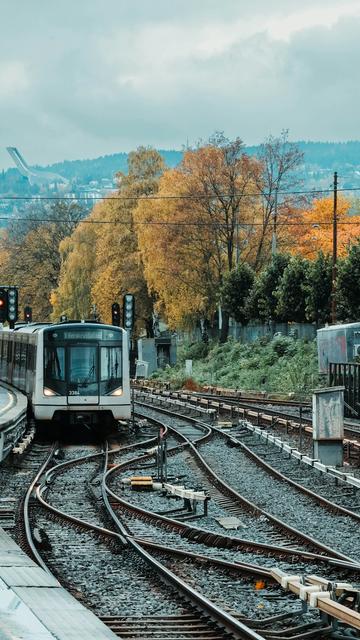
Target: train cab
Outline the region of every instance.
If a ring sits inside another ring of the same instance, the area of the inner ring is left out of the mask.
[[[77,424],[81,421],[89,425],[106,426],[115,421],[129,419],[131,414],[129,368],[128,333],[122,328],[103,324],[83,322],[70,322],[57,324],[30,324],[16,328],[16,331],[2,332],[0,339],[0,369],[3,379],[28,395],[30,410],[37,421]]]
[[[93,423],[111,414],[114,419],[130,418],[129,370],[127,333],[121,328],[104,325],[79,323],[50,326],[42,331],[43,346],[42,381],[42,392],[44,399],[41,403],[37,393],[36,408],[38,416],[47,412],[50,407],[53,411],[51,419],[64,417],[64,412],[70,413],[72,417],[84,416],[84,411]]]

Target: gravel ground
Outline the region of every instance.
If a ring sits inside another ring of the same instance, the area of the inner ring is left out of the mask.
[[[358,523],[350,517],[332,514],[310,498],[286,483],[271,476],[264,470],[258,466],[240,449],[227,448],[221,438],[216,437],[213,440],[200,447],[201,454],[216,473],[244,496],[262,508],[298,529],[359,562],[360,562],[360,541],[356,535]]]
[[[220,437],[216,437],[200,446],[199,450],[216,473],[242,495],[260,507],[281,519],[292,526],[359,562],[360,558],[360,540],[356,535],[358,523],[350,517],[332,514],[296,489],[284,482],[274,478],[248,458],[241,450],[228,447]],[[176,428],[177,423],[184,423],[184,419],[174,418],[166,416],[166,422]],[[151,414],[155,417],[155,410],[146,410],[147,414]]]
[[[160,544],[165,548],[175,548],[187,552],[187,551],[227,561],[254,564],[262,568],[271,569],[276,567],[287,573],[304,575],[309,574],[319,575],[331,581],[351,581],[357,585],[360,581],[360,573],[354,573],[350,576],[349,572],[337,568],[320,562],[302,561],[295,557],[280,559],[269,552],[261,552],[257,553],[235,549],[212,547],[189,540],[175,532],[164,528],[160,524],[150,523],[133,514],[120,508],[116,511],[131,533],[139,538]]]
[[[7,533],[16,539],[16,530],[15,521],[21,498],[24,496],[25,491],[41,465],[46,459],[50,452],[50,445],[37,443],[33,443],[26,451],[22,457],[8,457],[0,466],[0,526],[6,529]]]
[[[332,501],[356,512],[360,512],[360,490],[355,487],[352,487],[338,481],[332,475],[325,475],[309,465],[302,464],[295,460],[271,443],[268,443],[258,436],[242,428],[236,428],[227,433],[242,442],[257,455],[273,467],[291,479]],[[349,472],[348,467],[343,467],[344,472]]]
[[[98,537],[89,532],[77,532],[73,529],[52,520],[44,513],[37,513],[36,518],[37,525],[45,529],[52,548],[50,552],[43,552],[44,559],[51,569],[66,586],[71,585],[71,591],[99,616],[112,615],[173,615],[181,613],[183,606],[177,600],[173,589],[168,586],[164,587],[154,575],[152,570],[130,549],[111,548],[106,544],[99,541]]]
[[[131,490],[131,486],[122,484],[122,478],[127,478],[133,475],[151,475],[151,470],[138,467],[129,472],[109,477],[109,485],[112,490],[131,503],[148,510],[166,515],[166,511],[176,509],[183,509],[183,499],[166,498],[162,491],[144,492]],[[239,529],[230,531],[232,536],[253,541],[270,544],[285,544],[289,541],[281,532],[264,517],[253,515],[240,507],[236,507],[236,515],[241,521]],[[211,487],[204,475],[193,462],[192,457],[185,451],[168,458],[168,479],[170,483],[183,485],[188,489],[212,491]],[[224,508],[215,500],[222,495],[216,489],[208,505],[208,516],[203,516],[203,507],[199,505],[198,510],[199,516],[191,521],[194,525],[222,534],[227,534],[226,530],[215,519],[235,514]],[[169,513],[169,517],[177,519],[176,513]],[[152,475],[156,476],[156,468],[154,467]]]
[[[233,613],[257,619],[292,611],[298,611],[300,607],[298,598],[292,594],[283,590],[280,586],[270,584],[255,578],[241,576],[240,573],[230,572],[215,566],[202,567],[197,563],[187,560],[170,558],[161,554],[154,555],[173,572],[188,583],[196,585],[196,589],[205,596],[214,601],[223,608]]]

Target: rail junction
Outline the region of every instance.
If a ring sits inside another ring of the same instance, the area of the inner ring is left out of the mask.
[[[270,431],[279,428],[297,438],[296,427],[278,424],[283,418],[273,417],[268,428],[250,423],[236,399],[234,404],[224,400],[136,389],[135,394],[135,413],[131,429],[107,440],[79,444],[39,440],[30,429],[14,430],[13,452],[2,462],[0,480],[0,630],[19,638],[131,638],[144,640],[250,638],[357,638],[360,631],[359,597],[360,549],[356,536],[360,514],[358,476],[355,466],[347,473],[318,468],[307,454],[296,458],[294,446],[287,450]],[[18,407],[11,423],[19,425],[25,414],[20,400],[10,399],[5,389],[3,404],[10,403],[0,418],[9,429],[8,412]],[[303,443],[307,442],[308,427],[303,425]],[[32,627],[20,626],[27,615]],[[16,618],[14,610],[25,612]]]

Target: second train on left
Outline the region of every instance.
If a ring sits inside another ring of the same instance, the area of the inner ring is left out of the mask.
[[[123,329],[115,326],[90,322],[70,322],[57,324],[28,324],[11,331],[0,331],[0,379],[28,395],[29,411],[37,422],[54,422],[64,424],[77,424],[81,421],[89,426],[109,427],[116,421],[129,419],[131,415],[128,333]]]

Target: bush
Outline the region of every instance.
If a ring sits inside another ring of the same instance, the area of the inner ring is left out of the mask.
[[[277,336],[271,341],[271,346],[274,352],[279,356],[283,356],[287,354],[293,354],[296,350],[295,342],[293,339],[286,336]],[[293,349],[295,345],[295,350]]]
[[[172,388],[180,388],[185,385],[188,389],[197,385],[215,384],[226,387],[247,390],[302,394],[307,393],[321,384],[317,370],[317,362],[316,341],[308,342],[300,339],[294,340],[285,336],[278,336],[266,344],[263,344],[263,337],[252,343],[242,344],[236,341],[228,341],[225,345],[213,344],[208,350],[207,356],[202,359],[194,357],[192,378],[185,374],[183,362],[179,361],[177,367],[168,367],[164,370],[156,372],[153,377],[168,381]],[[190,345],[191,353],[196,353],[196,345]],[[189,354],[189,347],[186,347],[186,353]]]
[[[182,350],[179,350],[179,354],[178,361],[183,363],[188,359],[195,360],[204,359],[208,355],[209,349],[209,345],[203,342],[197,342],[182,346]]]

